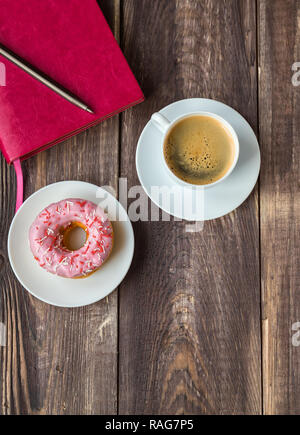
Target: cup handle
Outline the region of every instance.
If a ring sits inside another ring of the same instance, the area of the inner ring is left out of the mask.
[[[167,118],[159,113],[154,113],[151,118],[152,123],[164,134],[166,133],[171,123]]]

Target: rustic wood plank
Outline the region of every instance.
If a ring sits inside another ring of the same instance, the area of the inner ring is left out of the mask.
[[[300,88],[292,86],[292,65],[296,62],[300,62],[300,0],[259,0],[259,29],[260,69],[259,92],[260,120],[260,135],[263,154],[261,178],[261,239],[262,275],[263,335],[264,413],[269,414],[300,414],[300,348],[292,346],[292,325],[300,320],[300,245],[299,241],[300,217],[299,177],[300,171],[299,157],[300,149]]]
[[[261,347],[260,322],[259,232],[257,190],[243,206],[224,218],[206,223],[202,233],[185,233],[185,224],[181,222],[139,222],[134,225],[136,240],[136,252],[131,270],[119,292],[120,315],[119,342],[119,412],[127,414],[142,413],[261,414]],[[185,0],[171,1],[151,0],[151,8],[147,0],[123,0],[122,46],[148,99],[144,104],[128,111],[122,116],[121,147],[121,175],[128,177],[128,186],[139,184],[134,170],[136,145],[139,134],[153,112],[178,99],[189,97],[207,97],[221,100],[239,110],[256,129],[257,123],[256,5],[253,0]]]
[[[7,260],[6,247],[8,229],[13,216],[15,197],[15,178],[12,168],[8,168],[2,157],[1,198],[1,260],[0,321],[6,322],[7,330],[7,347],[0,347],[0,389],[1,401],[0,414],[82,414],[117,413],[117,326],[118,296],[117,291],[101,302],[88,307],[77,309],[64,309],[48,306],[32,297],[22,289],[14,277]],[[25,192],[26,197],[39,188],[53,182],[70,179],[82,180],[99,185],[110,185],[117,188],[118,164],[119,118],[115,117],[98,126],[90,129],[74,138],[24,162]],[[119,32],[119,1],[102,0],[100,4],[118,38]]]

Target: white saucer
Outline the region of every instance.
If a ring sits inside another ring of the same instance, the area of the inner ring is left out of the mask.
[[[234,170],[227,179],[220,183],[204,190],[203,209],[196,219],[191,207],[178,207],[171,196],[170,202],[163,200],[163,195],[153,195],[152,186],[165,186],[172,188],[176,184],[166,171],[163,165],[163,160],[161,150],[161,143],[162,133],[149,121],[142,133],[139,140],[136,153],[136,166],[139,179],[146,193],[155,204],[169,214],[181,219],[201,221],[215,219],[225,215],[239,207],[251,193],[257,181],[260,169],[261,160],[258,142],[254,132],[248,123],[237,111],[222,103],[214,100],[196,98],[178,101],[164,108],[160,112],[171,121],[184,114],[200,111],[205,111],[215,113],[229,122],[235,130],[240,142],[240,154],[238,162]],[[192,188],[178,187],[186,197],[188,191],[192,202],[196,195],[203,195],[203,191]]]
[[[49,185],[37,191],[27,199],[18,211],[11,224],[8,237],[8,253],[11,266],[16,276],[24,288],[39,299],[50,304],[63,307],[77,307],[91,304],[104,298],[116,288],[124,278],[131,264],[134,251],[134,236],[132,226],[126,212],[119,202],[109,193],[92,184],[79,181],[64,181]],[[30,225],[41,210],[51,203],[68,198],[80,198],[88,200],[100,205],[99,193],[103,199],[105,196],[108,207],[108,216],[112,221],[114,232],[114,247],[111,255],[100,269],[85,279],[69,279],[53,275],[42,269],[34,259],[30,249],[28,235]],[[119,214],[119,219],[114,221],[110,214],[110,210],[116,209]]]

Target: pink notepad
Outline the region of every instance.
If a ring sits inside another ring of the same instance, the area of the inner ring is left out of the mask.
[[[2,44],[71,92],[88,105],[95,113],[91,115],[70,103],[0,56],[0,62],[6,67],[6,86],[0,86],[0,148],[9,164],[17,159],[24,159],[65,139],[143,100],[143,95],[96,1],[92,0],[0,0],[0,40]]]

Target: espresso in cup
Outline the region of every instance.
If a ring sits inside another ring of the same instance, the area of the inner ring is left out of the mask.
[[[194,185],[206,185],[214,183],[224,177],[231,168],[234,162],[236,149],[234,138],[226,126],[220,121],[209,116],[201,115],[192,115],[177,122],[168,133],[164,142],[164,158],[169,168],[175,176],[187,183]]]

